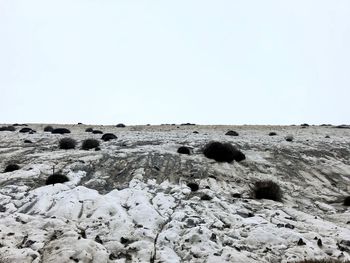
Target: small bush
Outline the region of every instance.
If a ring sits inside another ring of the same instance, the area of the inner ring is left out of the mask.
[[[20,168],[17,164],[10,164],[8,165],[7,165],[4,171],[4,173],[11,172],[17,170],[21,169]]]
[[[193,131],[193,134],[199,134],[199,132],[197,131]]]
[[[44,132],[51,132],[55,129],[51,126],[49,125],[44,127]]]
[[[70,180],[68,178],[66,175],[62,175],[62,174],[57,173],[52,175],[51,175],[48,177],[46,181],[46,185],[48,185],[60,183],[64,183]]]
[[[216,160],[218,162],[227,162],[229,163],[235,160],[239,162],[245,159],[245,155],[230,144],[228,143],[222,143],[214,141],[207,144],[204,148],[203,152],[206,157],[212,159]]]
[[[93,130],[92,133],[95,134],[103,134],[103,132],[99,130]]]
[[[197,124],[189,123],[182,123],[181,126],[194,126]],[[174,123],[173,125],[175,125]]]
[[[101,139],[104,141],[107,141],[117,139],[117,136],[111,133],[107,133],[103,135]]]
[[[191,153],[191,152],[190,148],[185,146],[182,146],[178,148],[177,152],[180,154],[185,154],[190,155]]]
[[[33,131],[31,128],[25,127],[26,128],[22,128],[21,130],[18,131],[21,133],[29,133]]]
[[[83,141],[82,145],[82,149],[85,150],[89,150],[94,148],[99,147],[100,144],[98,140],[94,139],[87,139]]]
[[[115,126],[118,128],[124,128],[127,126],[121,123],[120,123]]]
[[[26,139],[25,141],[24,139],[24,143],[27,143],[31,144],[33,142],[31,141]]]
[[[292,135],[287,135],[285,138],[286,141],[291,142],[295,139],[294,138]]]
[[[270,131],[269,136],[276,136],[278,134],[275,132],[271,132]]]
[[[302,127],[309,127],[309,124],[305,123],[300,125]]]
[[[13,126],[2,126],[4,127],[0,127],[0,131],[12,131],[10,132],[16,131],[16,128]]]
[[[276,201],[281,201],[282,197],[282,192],[278,184],[270,180],[263,180],[265,181],[260,181],[256,182],[253,189],[254,197],[257,199],[268,199]]]
[[[58,128],[54,129],[51,131],[53,135],[54,134],[66,134],[71,133],[70,130],[69,130],[65,128]]]
[[[239,136],[239,134],[235,131],[231,130],[225,133],[227,134],[224,135],[233,136]]]
[[[92,128],[88,128],[84,131],[87,132],[93,132],[93,129]]]
[[[64,150],[71,149],[75,149],[77,143],[76,140],[75,140],[71,138],[62,138],[59,142],[59,148],[62,149],[66,149]]]
[[[346,206],[350,206],[350,196],[347,196],[344,200],[343,205]]]

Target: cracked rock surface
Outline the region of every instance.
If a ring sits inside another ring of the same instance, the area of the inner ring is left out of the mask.
[[[279,126],[178,126],[132,126],[121,129],[110,126],[95,126],[94,129],[115,134],[119,139],[103,142],[100,134],[85,133],[85,125],[59,125],[71,129],[72,134],[62,135],[42,132],[45,125],[36,124],[28,126],[38,132],[33,134],[4,131],[0,132],[0,172],[9,164],[14,162],[20,166],[19,170],[0,174],[0,262],[162,262],[229,262],[246,263],[291,262],[308,258],[327,258],[350,260],[350,209],[342,204],[345,197],[350,195],[350,130],[330,127],[311,126],[306,128]],[[202,146],[213,140],[231,143],[245,154],[246,158],[243,162],[218,163],[202,155]],[[256,181],[268,179],[278,183],[283,191],[282,202],[253,199],[251,189]],[[63,184],[45,185],[46,178],[54,171],[67,175],[70,181]],[[100,151],[85,151],[80,149],[82,140],[92,138],[100,140]],[[57,143],[63,136],[77,140],[78,146],[73,150],[60,150]],[[192,149],[190,156],[176,153],[179,146],[186,146]],[[224,136],[228,130],[236,130],[240,136]],[[295,138],[292,142],[287,142],[284,137],[290,134]],[[269,132],[276,132],[277,136],[269,136]],[[191,191],[190,184],[197,186]]]

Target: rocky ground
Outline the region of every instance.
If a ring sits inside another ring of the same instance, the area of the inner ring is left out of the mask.
[[[350,129],[340,129],[329,126],[217,126],[134,126],[119,128],[110,126],[54,125],[70,129],[72,133],[64,135],[43,132],[44,125],[34,124],[28,126],[38,132],[31,134],[18,132],[22,126],[13,131],[0,131],[0,172],[10,163],[18,163],[20,170],[0,174],[0,262],[160,262],[235,262],[239,263],[292,262],[307,258],[331,258],[350,261],[350,209],[343,205],[344,198],[350,194]],[[246,155],[246,161],[220,164],[202,155],[202,147],[212,139],[232,143]],[[101,142],[100,151],[81,151],[79,143],[75,150],[59,150],[57,141],[64,137],[71,137],[80,142],[88,138],[100,139],[102,135],[84,132],[87,127],[113,133],[118,136],[117,140]],[[252,198],[252,187],[255,182],[263,179],[271,179],[279,184],[283,192],[282,202]],[[54,170],[68,176],[70,181],[63,184],[44,185],[47,178]],[[192,155],[181,155],[177,153],[177,148],[184,145],[192,148]],[[236,130],[240,136],[225,136],[227,130]],[[193,191],[188,187],[189,183],[199,184],[199,191]],[[292,134],[295,140],[288,142],[284,137]],[[276,132],[277,136],[267,136],[272,131]]]

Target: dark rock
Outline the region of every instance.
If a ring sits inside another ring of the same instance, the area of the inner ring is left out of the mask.
[[[4,173],[11,172],[17,170],[21,169],[20,168],[17,164],[10,164],[8,165],[7,165],[4,171]]]
[[[213,198],[210,196],[206,194],[204,194],[201,198],[201,200],[208,201],[212,200]]]
[[[199,132],[197,131],[193,131],[193,134],[199,134]]]
[[[118,128],[124,128],[127,126],[121,123],[120,123],[115,126]]]
[[[70,130],[69,130],[65,128],[57,128],[55,129],[54,129],[50,132],[53,134],[66,134],[71,133]]]
[[[31,144],[33,142],[31,141],[26,139],[25,141],[24,139],[24,143],[27,143]]]
[[[99,236],[98,234],[95,238],[95,242],[102,244],[103,244],[103,242]]]
[[[241,194],[239,193],[234,193],[233,195],[232,193],[232,197],[237,198],[241,198]]]
[[[44,127],[44,132],[52,132],[54,128],[53,127],[49,125],[49,126]]]
[[[16,131],[16,128],[13,126],[2,126],[4,127],[0,127],[0,131],[8,131],[12,132]]]
[[[68,177],[64,175],[57,173],[55,174],[53,174],[48,177],[46,181],[46,185],[48,185],[60,183],[64,183],[69,181]]]
[[[185,146],[182,146],[178,148],[177,153],[181,154],[185,154],[190,155],[191,153],[191,152],[190,148]]]
[[[103,132],[99,130],[93,130],[92,133],[95,134],[103,134]]]
[[[231,130],[227,132],[226,131],[225,135],[232,136],[239,136],[239,134],[235,131]]]
[[[104,141],[114,140],[117,139],[117,136],[111,133],[105,133],[102,137],[101,139]]]
[[[321,247],[323,246],[322,240],[320,239],[318,239],[317,244],[320,248]]]
[[[298,246],[303,246],[307,244],[303,241],[303,240],[301,237],[297,243]]]
[[[199,189],[199,185],[196,183],[189,183],[186,185],[190,188],[192,192],[198,191]]]
[[[350,206],[350,196],[348,196],[344,199],[343,204],[345,206]]]
[[[275,132],[271,132],[270,131],[269,136],[276,136],[278,134]]]
[[[32,129],[27,127],[24,127],[26,128],[22,128],[22,129],[18,131],[21,133],[28,133],[32,131]]]
[[[203,151],[204,155],[208,158],[213,159],[218,162],[226,162],[230,163],[234,161],[235,160],[239,162],[245,159],[245,155],[230,144],[228,143],[223,143],[214,141],[209,143],[204,147]]]

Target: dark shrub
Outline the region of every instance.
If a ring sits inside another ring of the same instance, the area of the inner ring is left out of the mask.
[[[82,145],[82,149],[85,150],[89,150],[94,148],[99,147],[100,144],[98,140],[94,139],[87,139],[83,141]]]
[[[124,128],[127,126],[121,123],[120,123],[115,126],[118,128]]]
[[[96,147],[95,150],[96,151],[100,151],[102,149],[100,147]]]
[[[66,149],[64,150],[71,149],[75,149],[77,143],[74,139],[70,138],[62,138],[59,142],[59,148],[62,149]]]
[[[275,132],[271,132],[270,131],[269,136],[276,136],[278,134]]]
[[[99,130],[93,130],[92,133],[95,134],[103,134],[103,132]]]
[[[93,132],[93,129],[92,128],[88,128],[84,131],[87,132]]]
[[[309,124],[305,123],[300,125],[302,126],[300,127],[309,127]]]
[[[192,192],[198,191],[199,189],[199,185],[196,183],[189,183],[186,185],[190,188]]]
[[[265,181],[260,181],[256,182],[253,189],[254,197],[257,199],[268,199],[276,201],[281,201],[282,197],[282,192],[278,184],[270,180],[263,180]]]
[[[83,125],[83,123],[79,122],[78,121],[78,125]]]
[[[32,143],[32,141],[26,139],[25,141],[24,139],[24,143]]]
[[[199,134],[199,132],[197,131],[193,131],[194,134]]]
[[[2,126],[4,127],[0,127],[0,131],[12,131],[10,132],[16,131],[16,128],[13,126]]]
[[[7,165],[4,171],[4,173],[11,172],[17,170],[21,169],[20,168],[17,164],[10,164],[8,165]]]
[[[182,146],[178,148],[177,152],[181,154],[186,154],[190,155],[191,151],[189,147],[183,146]]]
[[[238,162],[245,159],[245,155],[230,144],[228,143],[222,143],[214,141],[207,144],[204,148],[203,152],[206,157],[212,159],[216,160],[218,162],[226,162],[230,163],[234,160],[238,161]]]
[[[325,138],[330,138],[330,136],[328,135],[326,135]]]
[[[233,136],[239,136],[239,134],[235,131],[231,130],[225,133],[227,134],[224,135]]]
[[[69,130],[65,128],[57,128],[52,130],[52,134],[64,134],[71,133],[70,130]]]
[[[343,205],[346,206],[350,206],[350,196],[347,196],[344,200]]]
[[[107,141],[117,139],[117,136],[111,133],[107,133],[103,135],[101,139],[104,141]]]
[[[294,138],[292,135],[287,135],[285,138],[286,141],[291,142],[295,139]]]
[[[21,133],[28,133],[34,131],[30,128],[24,127],[26,128],[22,128],[22,129],[18,131]]]
[[[52,132],[54,130],[52,126],[49,125],[44,127],[44,132]]]
[[[46,185],[48,185],[60,183],[64,183],[69,181],[68,177],[66,175],[62,175],[62,174],[57,173],[52,175],[51,175],[47,178],[46,183]]]
[[[16,123],[11,126],[29,126],[26,124],[20,124]]]
[[[31,134],[37,133],[36,132],[36,130],[32,130],[28,133]]]

